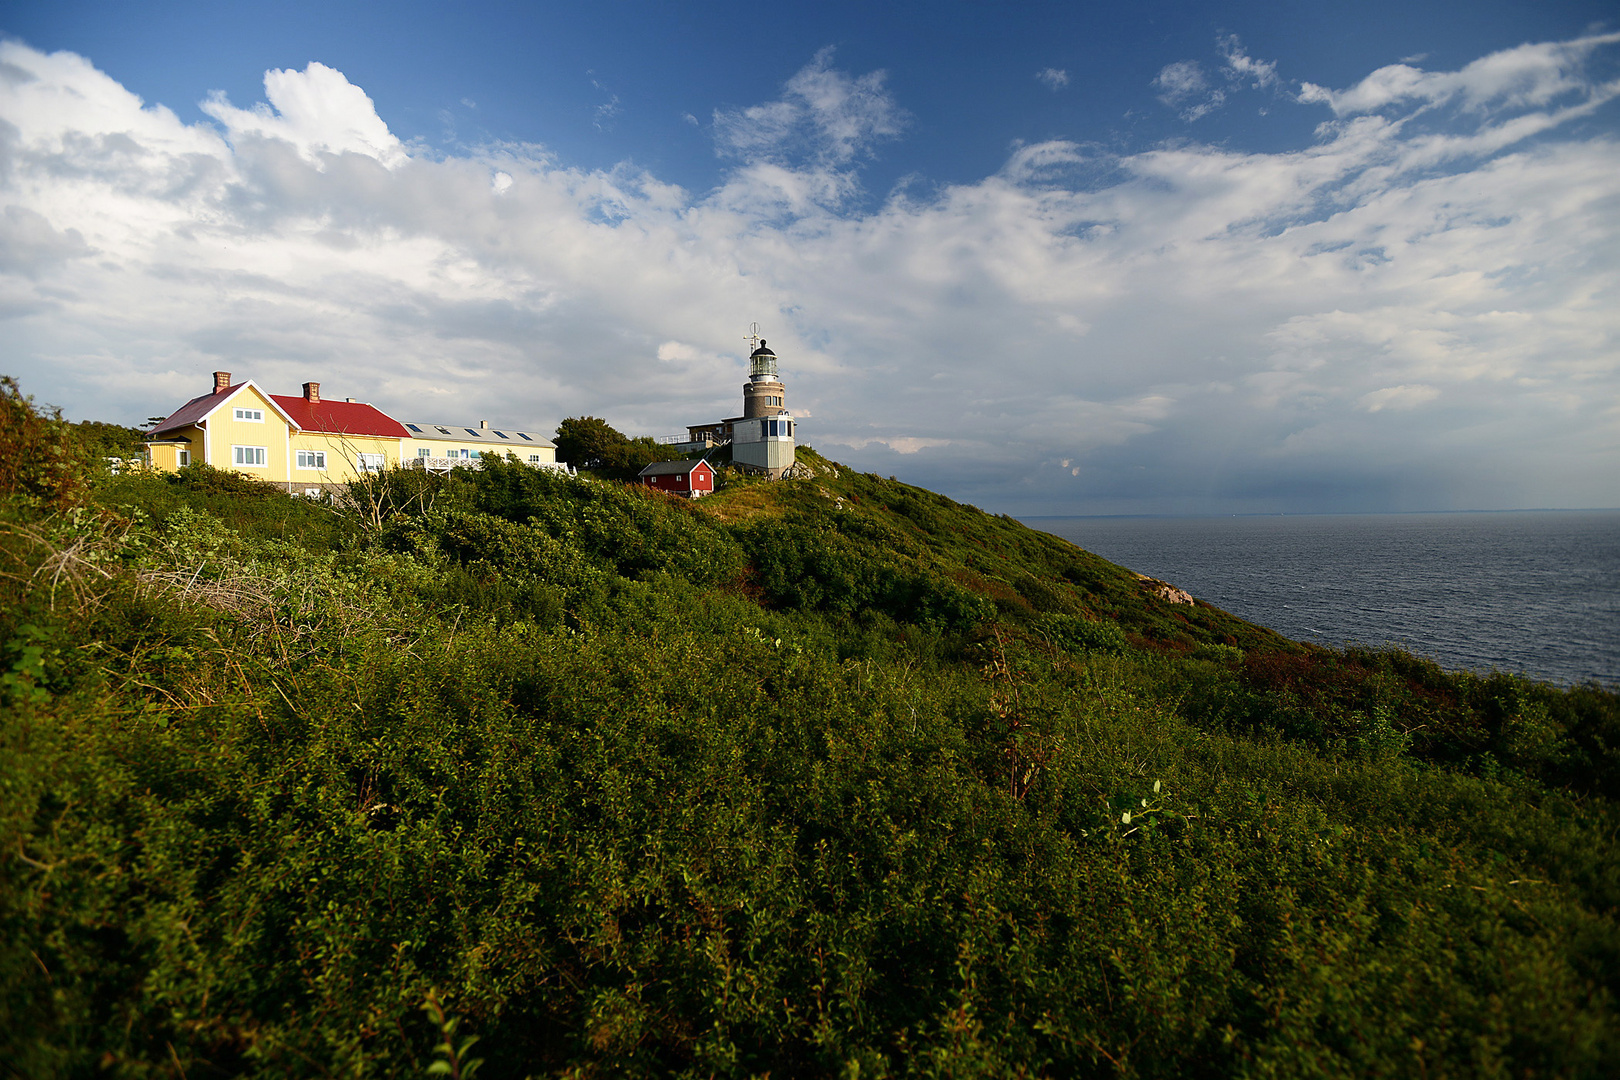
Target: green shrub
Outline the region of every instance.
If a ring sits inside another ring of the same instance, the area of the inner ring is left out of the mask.
[[[21,392],[18,382],[10,376],[0,376],[0,507],[14,504],[23,513],[65,510],[83,503],[94,469],[85,446],[57,409],[43,414]]]
[[[23,1076],[413,1076],[450,1062],[492,1076],[1611,1075],[1620,1059],[1620,867],[1613,842],[1616,693],[1446,672],[1397,652],[1266,647],[1268,636],[1209,609],[1165,614],[1130,577],[999,520],[872,477],[838,477],[841,512],[813,480],[762,488],[781,503],[736,524],[630,489],[496,463],[375,502],[322,508],[211,476],[93,480],[120,514],[31,512],[0,535],[0,1053]],[[1027,583],[1020,573],[1082,606],[991,623],[990,601],[950,579]],[[54,585],[41,568],[72,565],[79,576]]]
[[[1127,644],[1124,633],[1116,623],[1065,614],[1047,614],[1038,623],[1039,632],[1056,647],[1069,651],[1097,651],[1118,653],[1126,650]]]

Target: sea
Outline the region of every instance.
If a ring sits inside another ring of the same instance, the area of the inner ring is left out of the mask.
[[[1021,520],[1128,568],[1169,582],[1202,600],[1294,639],[1329,644],[1394,645],[1451,669],[1513,672],[1565,686],[1592,681],[1620,690],[1620,510],[1199,517],[1030,517]]]

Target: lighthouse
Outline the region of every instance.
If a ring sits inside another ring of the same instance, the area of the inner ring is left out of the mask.
[[[782,478],[795,464],[796,419],[785,405],[785,389],[780,377],[777,355],[759,335],[757,322],[745,340],[754,347],[749,356],[750,375],[743,387],[743,415],[716,422],[689,426],[686,441],[680,443],[677,436],[665,441],[675,442],[676,451],[689,455],[704,455],[717,446],[730,445],[732,464],[753,472],[762,473],[773,480]]]
[[[785,388],[779,376],[777,355],[763,338],[751,338],[759,343],[750,355],[750,378],[743,386],[743,416],[725,422],[731,433],[733,463],[778,479],[795,463],[795,421],[791,412],[785,407]]]

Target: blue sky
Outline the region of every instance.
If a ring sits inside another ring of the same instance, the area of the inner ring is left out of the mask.
[[[541,427],[589,411],[636,433],[664,434],[733,411],[744,328],[757,319],[782,356],[803,437],[834,458],[1008,513],[1184,513],[1620,505],[1620,287],[1617,23],[1608,4],[968,4],[67,4],[4,4],[0,125],[0,367],[72,415],[136,421],[192,396],[218,366],[284,389],[312,377],[395,411]]]
[[[1276,59],[1280,77],[1342,87],[1387,64],[1419,54],[1430,67],[1452,68],[1522,42],[1573,38],[1615,16],[1606,3],[1455,2],[1342,4],[1198,2],[989,4],[956,0],[910,3],[657,3],[541,4],[144,2],[136,5],[58,0],[48,4],[9,4],[0,28],[38,49],[76,51],[148,102],[163,102],[189,123],[205,119],[196,104],[214,89],[241,103],[261,99],[263,71],[322,61],[365,89],[396,136],[449,152],[491,141],[540,142],[573,166],[606,169],[626,160],[698,192],[719,182],[720,165],[704,127],[715,108],[744,107],[774,98],[785,80],[829,46],[843,71],[885,71],[886,84],[911,117],[904,138],[882,148],[865,167],[867,187],[878,197],[909,174],[926,183],[972,182],[1000,169],[1013,142],[1071,138],[1132,150],[1174,136],[1236,142],[1253,150],[1279,150],[1308,139],[1320,116],[1280,109],[1263,92],[1234,95],[1231,107],[1207,113],[1195,133],[1159,102],[1151,82],[1166,64],[1189,60],[1215,65],[1218,38],[1236,33],[1249,54]],[[1069,80],[1056,91],[1033,76],[1051,68]]]

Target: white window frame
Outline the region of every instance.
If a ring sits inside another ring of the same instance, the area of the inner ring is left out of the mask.
[[[177,467],[185,467],[190,465],[190,452],[189,448],[177,448]]]
[[[264,423],[263,410],[247,408],[234,408],[233,419],[239,422]]]
[[[419,447],[417,450],[417,458],[427,458],[433,456],[432,448],[424,447]]]
[[[386,467],[386,456],[381,454],[356,453],[356,467],[361,472],[382,472]]]
[[[312,470],[325,471],[327,467],[325,451],[301,449],[296,451],[296,468]]]
[[[253,467],[260,468],[267,467],[267,448],[262,446],[253,446],[233,444],[232,449],[232,464],[239,467]]]

